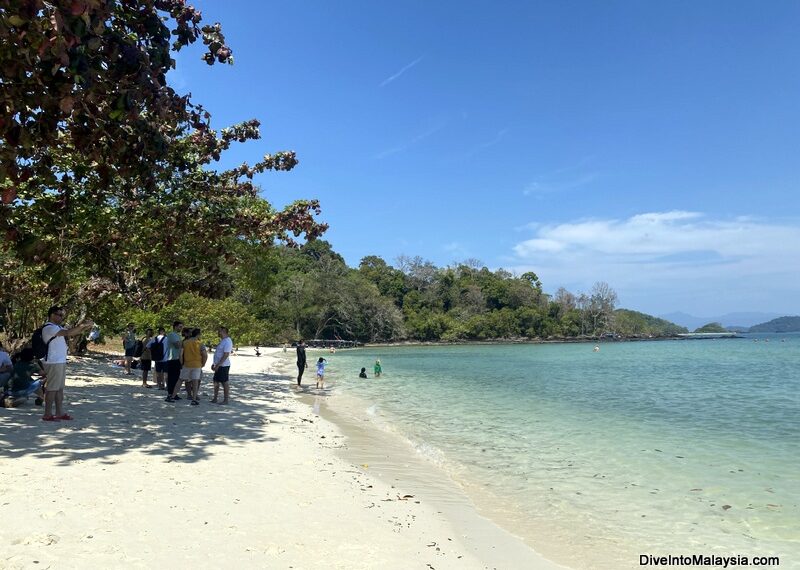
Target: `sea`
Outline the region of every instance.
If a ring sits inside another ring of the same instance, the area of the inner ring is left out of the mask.
[[[479,511],[545,554],[571,567],[640,568],[641,556],[709,556],[746,557],[779,556],[781,568],[800,568],[800,334],[759,334],[730,339],[676,340],[598,343],[536,344],[372,347],[327,353],[329,394],[325,406],[405,442],[412,453],[447,473],[469,496]],[[372,364],[380,358],[383,374],[375,379]],[[358,378],[361,367],[367,368],[368,379]]]

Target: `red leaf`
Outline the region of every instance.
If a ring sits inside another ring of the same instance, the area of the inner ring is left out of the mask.
[[[61,111],[65,114],[71,114],[74,104],[74,99],[70,96],[68,96],[63,98],[60,102],[60,107]]]
[[[17,191],[16,187],[11,186],[4,189],[3,188],[2,197],[3,204],[9,204],[14,201],[17,195]]]

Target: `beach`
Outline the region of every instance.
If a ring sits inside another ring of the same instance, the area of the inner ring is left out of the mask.
[[[15,409],[0,409],[0,517],[5,546],[0,555],[0,568],[149,568],[168,565],[174,568],[522,568],[547,569],[560,567],[541,557],[521,541],[479,515],[466,501],[456,501],[458,508],[443,509],[413,487],[405,487],[372,473],[369,463],[355,464],[346,457],[347,437],[334,423],[315,413],[314,390],[298,394],[286,374],[288,357],[277,350],[262,349],[262,357],[255,357],[252,349],[240,349],[232,359],[230,406],[210,404],[211,373],[204,372],[201,406],[188,406],[186,399],[171,405],[163,401],[164,392],[141,388],[139,375],[126,376],[101,356],[70,359],[65,408],[76,420],[50,423],[40,421],[41,409],[32,403]],[[431,468],[421,478],[446,491],[452,483]],[[314,382],[310,370],[304,380]]]

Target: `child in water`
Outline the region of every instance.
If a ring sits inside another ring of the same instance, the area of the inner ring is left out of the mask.
[[[377,378],[381,376],[382,370],[381,363],[379,359],[375,361],[374,370],[374,376]]]
[[[362,367],[359,376],[359,378],[367,378],[366,369],[365,367]]]
[[[328,362],[322,357],[320,357],[317,362],[317,377],[316,388],[324,388],[324,372],[325,366]]]

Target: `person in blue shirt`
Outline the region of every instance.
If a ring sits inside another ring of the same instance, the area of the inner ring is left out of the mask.
[[[327,361],[322,357],[320,357],[317,362],[317,378],[316,387],[319,389],[324,387],[324,380],[325,368]]]
[[[37,374],[45,378],[44,372],[39,363],[35,361],[33,349],[25,348],[20,353],[18,360],[13,366],[13,374],[10,380],[9,387],[10,395],[15,398],[26,398],[32,394],[37,395],[36,404],[41,405],[44,399],[43,382],[41,379],[34,380],[31,374]]]

